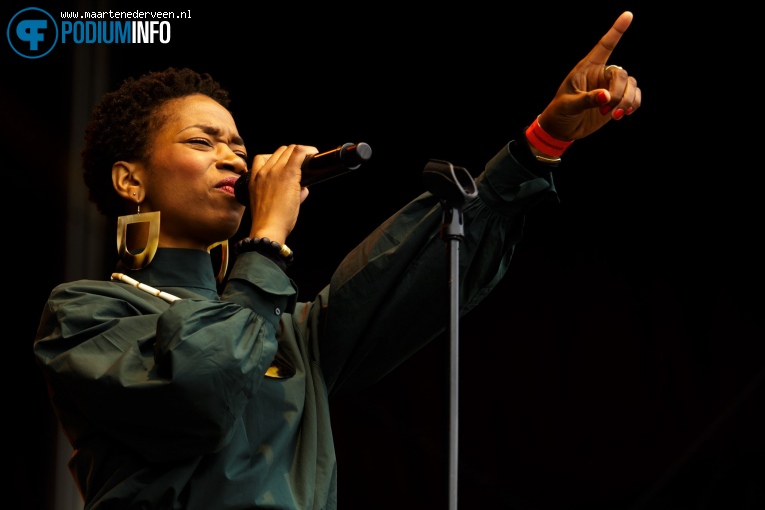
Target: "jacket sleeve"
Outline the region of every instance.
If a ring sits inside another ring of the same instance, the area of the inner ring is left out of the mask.
[[[103,281],[80,281],[60,285],[52,291],[42,315],[34,347],[35,356],[50,384],[52,400],[63,427],[75,449],[86,441],[99,441],[99,434],[104,433],[153,461],[171,461],[217,450],[229,442],[235,423],[258,388],[276,351],[276,331],[278,319],[264,318],[265,310],[273,310],[273,303],[285,303],[295,292],[287,277],[271,261],[252,255],[249,269],[238,268],[239,282],[232,302],[188,296],[171,304],[126,284]],[[277,278],[259,286],[241,281],[248,273],[261,275],[269,271]]]
[[[353,392],[374,383],[447,328],[450,313],[449,262],[446,242],[440,234],[444,219],[444,209],[434,195],[425,193],[407,205],[378,228],[345,258],[333,276],[327,294],[326,324],[320,332],[320,361],[330,394]],[[512,153],[519,148],[511,142],[486,165],[485,171],[476,179],[478,195],[464,206],[464,239],[459,242],[459,309],[462,316],[484,299],[506,273],[515,246],[521,239],[527,210],[541,200],[557,201],[551,174],[542,168],[526,169]]]

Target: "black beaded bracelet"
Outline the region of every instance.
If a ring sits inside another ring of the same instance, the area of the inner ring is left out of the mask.
[[[246,237],[237,242],[234,246],[234,250],[238,254],[251,251],[255,251],[270,258],[284,269],[292,263],[294,259],[294,252],[285,244],[280,244],[267,238],[255,238]]]

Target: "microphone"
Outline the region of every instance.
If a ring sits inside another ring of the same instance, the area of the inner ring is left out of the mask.
[[[362,163],[370,159],[372,151],[368,144],[362,142],[357,144],[347,143],[328,151],[307,156],[301,165],[302,176],[300,185],[304,187],[319,183],[359,168]],[[234,186],[235,197],[242,205],[249,206],[249,186],[250,172],[246,172],[239,177]]]

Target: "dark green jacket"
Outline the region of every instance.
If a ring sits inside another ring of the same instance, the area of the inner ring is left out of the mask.
[[[448,259],[440,232],[444,211],[436,198],[425,192],[380,226],[342,262],[326,288],[311,302],[296,302],[296,286],[271,260],[253,251],[237,256],[222,294],[218,296],[209,254],[197,250],[160,249],[148,268],[125,273],[142,283],[182,298],[172,303],[122,282],[85,280],[62,284],[53,290],[42,315],[34,351],[51,388],[52,404],[75,453],[68,464],[88,509],[334,509],[337,505],[337,473],[328,402],[331,395],[371,385],[447,328],[449,322]],[[479,195],[464,208],[464,240],[459,244],[461,313],[465,313],[481,301],[504,275],[516,244],[521,239],[525,212],[540,198],[555,195],[549,173],[533,173],[518,164],[509,151],[513,141],[490,162],[476,181]]]

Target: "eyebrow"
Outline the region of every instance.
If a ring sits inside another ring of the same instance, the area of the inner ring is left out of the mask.
[[[183,131],[193,128],[198,128],[206,134],[213,136],[220,137],[222,136],[222,130],[218,128],[208,125],[199,124],[193,125],[187,127],[182,130]],[[245,146],[244,141],[239,135],[234,135],[230,141],[235,144]]]

